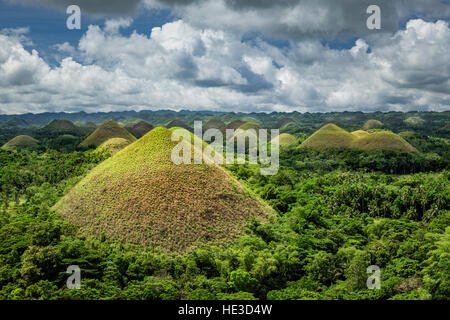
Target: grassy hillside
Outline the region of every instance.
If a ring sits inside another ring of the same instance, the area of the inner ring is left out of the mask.
[[[292,135],[290,134],[284,133],[279,135],[279,144],[280,146],[284,146],[291,145],[297,143],[298,139]],[[273,139],[271,142],[272,143],[274,143]]]
[[[68,221],[81,227],[81,232],[99,237],[104,235],[111,239],[120,239],[129,242],[155,246],[167,251],[183,251],[207,242],[228,243],[235,235],[242,234],[244,225],[250,217],[265,219],[270,212],[259,200],[247,194],[242,186],[219,166],[213,165],[175,165],[171,160],[172,150],[177,143],[171,141],[171,131],[165,128],[155,128],[141,139],[121,151],[95,168],[53,208]]]
[[[352,149],[363,150],[389,150],[403,152],[416,152],[417,150],[401,137],[399,135],[389,132],[376,132],[361,137],[353,142],[351,146]]]
[[[333,124],[328,124],[316,132],[302,143],[300,147],[313,149],[321,151],[333,149],[351,149],[368,151],[369,150],[389,150],[403,152],[414,152],[418,151],[400,136],[390,132],[378,132],[370,133],[360,130],[350,133],[343,129]]]
[[[244,122],[246,121],[239,120],[235,120],[231,122],[226,125],[226,129],[231,129],[236,130],[241,126],[246,123]]]
[[[115,154],[126,147],[130,144],[130,141],[123,138],[111,138],[105,142],[100,145],[97,149],[97,150],[101,152],[105,151],[109,153],[110,155],[114,155]]]
[[[170,121],[166,126],[166,128],[180,127],[190,131],[191,130],[192,130],[184,121],[177,119]]]
[[[154,128],[151,124],[145,121],[141,121],[137,123],[133,123],[126,126],[125,127],[132,135],[139,139]]]
[[[367,136],[370,134],[366,131],[362,130],[358,130],[353,132],[352,133],[352,134],[360,138],[361,137]]]
[[[224,132],[226,125],[221,119],[215,118],[211,118],[213,119],[209,119],[203,126],[203,131],[207,131],[209,129],[217,129]]]
[[[30,148],[38,146],[38,141],[35,139],[29,136],[25,135],[19,135],[8,142],[1,147],[4,149],[23,149]]]
[[[300,147],[313,149],[321,151],[324,150],[331,149],[350,148],[351,144],[358,138],[356,136],[339,127],[334,124],[327,124],[316,132],[302,143]]]
[[[78,127],[70,121],[68,120],[53,120],[53,121],[43,128],[43,129],[47,131],[58,132],[67,132],[72,131],[76,132],[78,129]]]
[[[136,141],[136,138],[125,129],[116,122],[111,119],[103,124],[99,127],[80,144],[80,147],[87,147],[94,146],[98,147],[99,146],[106,141],[112,138],[122,138],[132,142]]]

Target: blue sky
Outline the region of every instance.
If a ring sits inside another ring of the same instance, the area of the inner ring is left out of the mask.
[[[67,30],[65,7],[69,0],[43,0],[44,5],[35,5],[35,0],[0,1],[0,113],[59,111],[100,111],[156,109],[224,110],[249,112],[256,111],[371,111],[448,110],[450,103],[450,32],[448,27],[450,8],[448,1],[431,0],[426,4],[418,0],[378,1],[382,14],[382,30],[368,30],[366,26],[368,0],[348,0],[341,6],[336,1],[288,0],[280,2],[242,0],[238,3],[225,0],[184,1],[166,0],[110,0],[111,7],[105,7],[105,2],[82,0],[73,1],[82,8],[82,30]],[[25,32],[19,28],[30,28]]]

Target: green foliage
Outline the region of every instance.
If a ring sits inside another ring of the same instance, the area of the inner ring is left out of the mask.
[[[101,168],[106,155],[91,151],[74,151],[79,140],[64,145],[56,138],[46,134],[37,149],[12,151],[0,150],[0,299],[196,299],[200,300],[283,299],[447,300],[450,295],[450,215],[449,152],[444,133],[438,138],[430,133],[435,128],[445,127],[445,114],[421,113],[420,117],[427,123],[411,134],[401,135],[421,153],[400,153],[389,151],[332,150],[321,152],[286,146],[280,154],[280,170],[276,176],[261,176],[258,166],[233,165],[228,168],[230,173],[242,182],[246,191],[254,193],[276,210],[278,216],[266,221],[251,219],[235,240],[206,244],[187,252],[172,254],[147,246],[112,240],[107,234],[91,237],[83,235],[79,228],[64,220],[50,209],[93,168]],[[291,123],[299,137],[317,130],[324,122],[336,120],[350,130],[358,130],[370,116],[383,121],[383,128],[404,130],[412,126],[404,120],[417,114],[390,113],[371,115],[352,113],[331,115],[300,114],[289,115],[299,124]],[[82,282],[80,291],[66,289],[67,269],[70,265],[80,265]],[[378,265],[381,270],[381,290],[366,289],[368,265]],[[272,127],[281,117],[277,115],[252,116],[264,127]],[[170,202],[177,200],[161,182],[153,189]],[[147,161],[154,160],[163,167],[159,144],[152,159],[148,149],[140,149]],[[225,219],[222,209],[209,205],[200,213]],[[3,143],[21,133],[11,128],[0,133]],[[199,231],[212,232],[216,228],[202,229],[192,223],[192,234],[199,238]],[[239,118],[235,114],[217,118],[228,122]],[[153,123],[167,123],[169,118],[159,115]],[[106,169],[121,169],[125,161],[126,156],[119,163]],[[193,123],[194,115],[179,116],[188,123]],[[246,209],[240,195],[237,202],[241,211]],[[195,190],[202,190],[202,184],[188,184]],[[226,194],[218,193],[216,198],[226,202]],[[187,191],[189,201],[197,203],[191,193]],[[180,192],[181,181],[173,189]],[[224,183],[222,179],[217,179],[218,188]],[[192,171],[181,179],[191,178]],[[164,221],[170,226],[164,210]],[[207,196],[194,193],[199,199]]]

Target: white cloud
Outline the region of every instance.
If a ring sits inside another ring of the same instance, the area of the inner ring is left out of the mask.
[[[437,110],[449,109],[450,47],[450,28],[444,21],[430,22],[418,19],[409,21],[405,28],[392,35],[382,35],[358,39],[352,48],[339,50],[329,48],[317,40],[292,41],[289,48],[280,49],[261,40],[247,43],[234,33],[213,29],[195,27],[181,20],[165,24],[160,28],[154,28],[149,35],[134,33],[126,37],[116,31],[131,24],[129,20],[109,21],[103,29],[98,26],[90,26],[75,49],[66,43],[58,46],[59,50],[69,55],[55,67],[49,66],[35,50],[29,51],[24,48],[23,39],[14,35],[0,34],[0,112],[11,113],[46,111],[99,111],[162,108],[202,110],[275,111],[406,110],[426,107]]]

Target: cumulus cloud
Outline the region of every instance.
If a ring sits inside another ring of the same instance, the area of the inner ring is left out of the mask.
[[[147,7],[154,8],[166,7],[173,10],[186,21],[196,26],[232,30],[239,33],[254,32],[261,32],[269,36],[279,36],[289,39],[300,39],[318,36],[331,38],[336,36],[349,37],[361,36],[375,32],[366,28],[366,21],[369,16],[366,11],[370,5],[377,5],[381,8],[382,26],[381,32],[391,32],[397,29],[403,21],[413,16],[429,19],[450,17],[450,6],[441,0],[431,0],[427,1],[417,0],[342,0],[338,1],[322,0],[280,0],[276,1],[268,0],[142,0]]]
[[[12,34],[0,33],[0,112],[7,113],[46,111],[100,111],[161,108],[203,110],[254,111],[282,111],[405,110],[424,109],[443,110],[449,108],[449,91],[450,65],[448,57],[450,50],[450,31],[448,23],[443,21],[430,22],[420,19],[410,20],[404,28],[392,34],[381,34],[375,37],[361,37],[348,49],[333,49],[316,39],[293,40],[288,48],[279,49],[261,39],[244,43],[239,35],[214,28],[202,28],[182,20],[175,21],[153,29],[149,35],[133,32],[127,37],[117,31],[130,26],[131,20],[116,19],[106,22],[104,27],[90,26],[75,48],[63,43],[57,48],[70,56],[61,59],[57,66],[49,66],[35,50],[25,50],[22,38]]]

